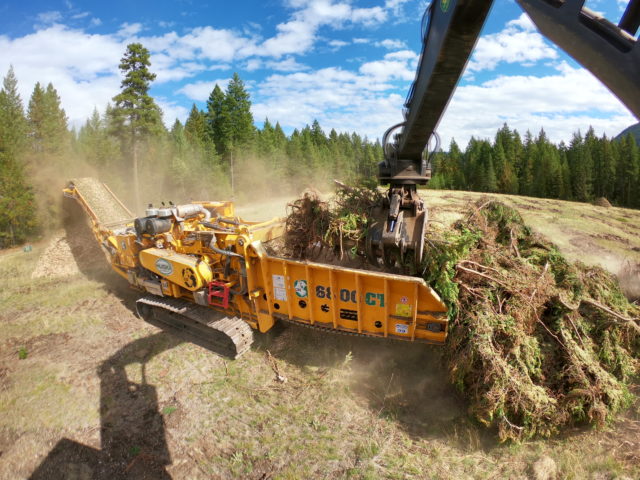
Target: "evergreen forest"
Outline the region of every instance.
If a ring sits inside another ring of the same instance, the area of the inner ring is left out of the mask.
[[[80,129],[71,128],[56,87],[37,83],[27,103],[18,94],[18,81],[11,67],[5,76],[0,94],[0,249],[20,244],[60,225],[61,190],[69,179],[81,176],[96,176],[108,184],[125,202],[140,211],[147,202],[233,199],[241,201],[260,197],[296,194],[308,186],[322,190],[335,178],[351,183],[375,178],[378,162],[384,158],[380,141],[373,141],[354,133],[324,131],[317,121],[287,135],[278,123],[266,118],[259,129],[251,112],[251,98],[241,78],[235,73],[225,90],[216,85],[202,110],[194,104],[184,124],[177,119],[169,130],[163,123],[162,112],[148,91],[154,79],[147,49],[139,43],[129,44],[119,66],[122,76],[121,89],[102,113],[96,109]],[[640,208],[640,153],[632,134],[620,139],[597,137],[591,128],[583,136],[577,132],[569,144],[551,144],[543,130],[535,137],[527,131],[524,137],[504,124],[492,141],[472,138],[463,152],[453,140],[448,151],[435,154],[431,188],[483,191],[582,201],[604,197],[617,206]]]
[[[640,152],[632,133],[617,138],[597,137],[592,127],[584,135],[576,132],[568,145],[563,142],[557,145],[550,142],[545,131],[541,130],[535,138],[529,131],[522,138],[517,130],[512,130],[505,124],[497,132],[494,141],[472,138],[463,152],[453,139],[447,152],[438,152],[433,162],[433,175],[430,188],[462,190],[509,194],[587,202],[603,197],[616,206],[635,208],[640,208]]]

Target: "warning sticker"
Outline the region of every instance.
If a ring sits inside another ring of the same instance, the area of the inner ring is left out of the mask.
[[[285,277],[282,275],[276,275],[272,275],[274,291],[274,296],[276,300],[285,301],[287,300],[287,293],[285,285]]]
[[[404,334],[408,334],[409,328],[409,326],[405,324],[396,323],[395,328],[396,333]]]
[[[396,314],[397,316],[410,317],[412,316],[412,306],[407,304],[396,304]]]
[[[285,301],[287,300],[287,293],[285,288],[275,287],[274,288],[274,295],[276,300]]]

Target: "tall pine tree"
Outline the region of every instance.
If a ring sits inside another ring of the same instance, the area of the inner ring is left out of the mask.
[[[36,209],[33,192],[25,177],[25,167],[23,161],[23,156],[26,145],[27,122],[25,117],[21,98],[17,90],[17,81],[12,66],[3,81],[3,87],[0,91],[0,248],[14,245],[27,239],[37,228]]]
[[[136,210],[141,208],[139,174],[139,145],[151,137],[159,135],[164,132],[161,110],[149,94],[150,84],[157,76],[148,70],[151,64],[149,51],[140,43],[133,43],[128,45],[119,67],[124,77],[121,83],[121,92],[113,98],[114,107],[111,111],[113,132],[120,138],[123,149],[131,156],[131,164],[134,186]]]

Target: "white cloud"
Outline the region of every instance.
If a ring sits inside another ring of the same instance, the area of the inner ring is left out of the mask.
[[[254,118],[277,118],[284,127],[299,128],[317,119],[326,130],[333,128],[339,131],[355,131],[373,138],[379,137],[392,124],[400,121],[403,98],[389,81],[398,80],[408,85],[408,80],[413,78],[413,66],[418,56],[412,51],[401,51],[386,54],[381,60],[363,63],[357,72],[333,67],[284,75],[280,74],[270,76],[256,87],[256,99],[253,106]]]
[[[409,62],[409,60],[417,60],[416,53],[406,50],[386,54],[383,60],[369,62],[362,64],[359,70],[363,74],[367,75],[379,82],[385,82],[396,79],[410,81],[414,79],[415,75],[415,69],[414,62]]]
[[[479,40],[468,67],[468,72],[476,72],[486,70],[493,70],[500,62],[513,63],[520,63],[532,65],[541,60],[556,59],[558,55],[557,51],[546,43],[542,36],[536,32],[529,18],[523,13],[518,19],[508,22],[505,28],[500,32],[483,36]]]
[[[176,93],[180,93],[185,95],[189,98],[196,101],[206,101],[213,90],[216,84],[224,91],[226,89],[230,79],[226,78],[227,79],[219,79],[211,81],[200,81],[184,85],[184,86],[176,91]]]
[[[525,31],[531,32],[536,31],[536,27],[528,15],[523,12],[518,18],[508,21],[506,25],[508,31],[513,27],[518,28]]]
[[[401,20],[401,21],[406,19],[406,17],[404,9],[405,5],[411,2],[411,0],[385,0],[385,8],[397,19]]]
[[[373,7],[369,8],[363,8],[353,9],[351,19],[355,23],[361,23],[366,26],[372,26],[380,24],[384,22],[387,18],[387,12],[383,8],[379,7]]]
[[[182,37],[174,39],[176,44],[171,47],[182,53],[175,56],[186,58],[191,58],[195,56],[210,60],[227,62],[237,59],[245,58],[254,52],[255,46],[252,40],[227,29],[216,29],[208,26],[195,28],[189,33]]]
[[[62,20],[62,14],[58,11],[49,11],[47,12],[43,12],[38,14],[36,18],[40,23],[45,25],[49,25],[53,24]]]
[[[587,71],[561,63],[554,74],[543,76],[501,76],[481,84],[458,87],[439,129],[445,149],[453,137],[464,147],[471,136],[492,138],[505,121],[523,135],[529,128],[535,135],[543,126],[553,142],[568,141],[576,130],[585,131],[591,124],[598,134],[614,135],[635,121],[616,98]],[[410,63],[415,61],[416,54],[406,50],[385,55],[383,59],[362,64],[357,72],[334,68],[329,68],[286,75],[273,75],[257,86],[253,109],[254,118],[270,117],[288,128],[300,128],[317,118],[325,130],[354,131],[378,139],[388,127],[402,120],[401,112],[404,99],[389,81],[397,78],[408,87],[413,74]],[[393,64],[404,59],[403,67]]]
[[[264,68],[264,61],[261,59],[255,58],[253,58],[248,60],[244,67],[244,70],[251,72]]]
[[[183,121],[188,117],[189,111],[190,110],[185,107],[177,104],[176,102],[162,98],[157,98],[156,102],[161,109],[163,114],[163,121],[165,125],[170,129],[176,119]]]
[[[299,63],[292,57],[288,57],[282,60],[271,60],[267,61],[257,58],[253,58],[249,59],[244,67],[244,69],[250,72],[261,69],[266,69],[284,72],[306,71],[309,67]]]
[[[350,0],[288,0],[292,10],[288,19],[278,25],[272,37],[262,38],[256,26],[240,31],[201,27],[178,33],[173,31],[160,35],[145,35],[144,26],[138,23],[123,24],[117,32],[101,35],[60,25],[55,14],[42,17],[53,24],[42,26],[34,33],[13,39],[0,35],[0,74],[14,64],[21,94],[26,103],[36,81],[55,84],[72,124],[78,126],[88,118],[96,105],[100,111],[119,90],[120,76],[118,65],[128,42],[140,41],[151,51],[152,71],[157,74],[156,86],[181,81],[194,77],[176,91],[194,101],[206,101],[216,82],[225,90],[229,79],[204,80],[204,72],[223,70],[239,65],[246,71],[262,69],[278,72],[255,84],[247,82],[253,97],[255,118],[269,117],[288,127],[301,127],[317,118],[326,130],[354,131],[379,138],[389,125],[400,121],[404,96],[414,76],[418,55],[399,41],[357,31],[352,41],[354,45],[369,44],[393,50],[376,59],[351,59],[352,70],[334,67],[311,70],[298,56],[310,53],[318,41],[338,49],[348,42],[327,37],[326,29],[372,28],[399,9],[408,6],[408,0],[387,0],[383,7],[355,8]],[[614,97],[586,72],[561,63],[555,73],[545,76],[500,76],[484,83],[459,87],[443,120],[440,130],[446,140],[453,135],[464,144],[471,135],[490,136],[505,121],[522,132],[528,128],[534,131],[543,125],[553,139],[568,139],[574,130],[591,125],[612,135],[635,121]],[[505,62],[529,64],[557,59],[556,51],[545,44],[525,15],[506,23],[502,32],[482,37],[468,71],[490,70]],[[188,112],[183,96],[176,100],[160,96],[158,101],[165,113],[165,121],[169,127],[176,117],[184,120]],[[208,73],[208,78],[229,75],[224,73]]]
[[[310,0],[306,1],[290,0],[289,6],[300,9],[294,12],[290,20],[276,26],[277,34],[273,37],[266,40],[260,45],[257,54],[277,57],[288,54],[300,54],[308,52],[312,47],[317,39],[320,28],[326,26],[336,29],[341,28],[348,24],[356,24],[368,27],[378,25],[385,21],[387,16],[386,10],[380,7],[362,8],[353,8],[349,3],[330,0]]]
[[[79,31],[69,30],[60,25],[55,25],[15,40],[0,35],[0,72],[6,72],[12,63],[18,79],[19,91],[26,105],[36,82],[46,85],[51,82],[57,90],[71,123],[77,126],[83,123],[90,115],[95,105],[102,110],[119,89],[118,63],[125,46],[112,38],[99,35],[90,35]]]
[[[395,49],[406,48],[406,43],[403,41],[396,39],[384,39],[386,40],[379,41],[374,43],[375,46],[380,47],[386,48],[390,50]]]
[[[517,128],[522,135],[528,129],[535,134],[543,127],[552,141],[569,140],[573,132],[586,129],[592,124],[596,131],[614,135],[635,121],[619,101],[586,70],[562,63],[555,74],[544,76],[501,76],[478,85],[459,86],[438,130],[446,143],[453,137],[466,143],[471,135],[483,138],[492,138],[499,127],[506,121],[511,128]]]
[[[267,61],[265,64],[267,69],[271,69],[276,71],[287,72],[292,72],[299,71],[308,70],[309,67],[303,64],[299,63],[292,57],[288,57],[284,59],[277,61]]]
[[[208,70],[207,66],[201,63],[188,61],[179,63],[178,65],[175,64],[175,60],[165,53],[152,54],[150,61],[152,65],[152,70],[157,74],[156,81],[158,83],[163,83],[171,81],[179,81],[193,76],[201,72]]]
[[[350,44],[346,41],[334,39],[329,41],[328,44],[331,47],[336,51],[341,48],[346,46]]]
[[[334,128],[339,131],[356,131],[362,134],[377,138],[393,122],[397,122],[400,115],[401,96],[390,91],[391,86],[380,82],[369,76],[332,67],[309,72],[284,75],[273,75],[257,86],[256,92],[261,101],[255,101],[252,110],[255,118],[277,118],[284,127],[300,128],[318,118],[325,131]],[[311,90],[314,95],[308,95]]]
[[[142,24],[138,23],[134,23],[130,24],[126,22],[121,25],[120,29],[117,33],[118,36],[126,38],[128,37],[132,37],[138,34],[142,29]]]

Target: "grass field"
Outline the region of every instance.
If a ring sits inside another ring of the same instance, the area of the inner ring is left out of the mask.
[[[257,336],[252,350],[237,361],[224,360],[202,348],[176,338],[138,319],[133,312],[136,294],[104,266],[104,258],[94,243],[75,243],[69,262],[77,262],[77,269],[65,268],[65,255],[56,256],[48,240],[35,245],[29,254],[17,248],[0,254],[0,479],[106,478],[246,478],[250,479],[363,478],[517,479],[538,478],[640,479],[640,406],[637,402],[618,422],[598,431],[576,427],[551,440],[501,445],[492,433],[468,420],[465,403],[450,386],[441,359],[443,348],[321,334],[297,326],[281,326],[271,335]],[[499,196],[520,210],[527,222],[557,243],[570,258],[601,264],[615,272],[626,260],[640,262],[640,212],[558,201]],[[463,205],[479,197],[478,193],[424,191],[435,229],[458,218]],[[240,208],[238,213],[250,219],[284,214],[285,198]],[[44,277],[31,278],[42,262],[53,262]],[[276,372],[287,380],[277,381]]]

